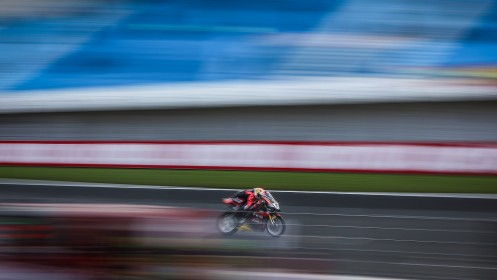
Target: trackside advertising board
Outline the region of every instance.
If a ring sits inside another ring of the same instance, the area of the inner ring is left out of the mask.
[[[9,166],[64,166],[97,167],[196,169],[309,171],[328,172],[368,172],[391,173],[443,173],[466,174],[497,174],[497,143],[426,143],[342,142],[241,142],[219,141],[191,142],[124,142],[102,141],[0,141],[0,165]]]

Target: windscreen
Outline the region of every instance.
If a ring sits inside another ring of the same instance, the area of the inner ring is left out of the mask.
[[[264,195],[264,197],[268,199],[269,201],[270,206],[276,209],[280,209],[279,206],[278,202],[276,201],[269,191],[266,191]]]

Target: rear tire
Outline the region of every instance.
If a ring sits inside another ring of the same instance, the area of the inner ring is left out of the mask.
[[[286,230],[286,226],[285,222],[283,218],[279,216],[276,216],[274,220],[274,224],[270,221],[268,221],[266,225],[266,229],[269,235],[273,237],[278,237],[284,234],[285,230]]]
[[[218,230],[223,234],[226,235],[232,235],[238,231],[238,218],[236,217],[236,213],[230,212],[228,212],[223,214],[218,218],[217,223]]]

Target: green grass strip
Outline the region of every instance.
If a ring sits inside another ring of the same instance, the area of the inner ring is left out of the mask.
[[[274,172],[252,171],[223,171],[189,170],[141,169],[75,168],[36,167],[0,167],[0,178],[9,178],[66,181],[156,185],[227,188],[241,188],[257,186],[263,186],[271,190],[306,190],[329,191],[368,192],[424,192],[447,193],[497,193],[497,176],[421,175],[368,174],[354,173],[324,173],[302,172]]]

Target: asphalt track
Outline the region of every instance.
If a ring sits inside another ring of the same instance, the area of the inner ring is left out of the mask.
[[[267,250],[265,255],[246,255],[251,258],[281,258],[303,265],[312,266],[325,273],[361,275],[418,279],[497,279],[497,199],[493,197],[455,197],[403,195],[387,195],[281,192],[273,191],[282,208],[289,227],[285,236],[275,241],[262,234],[250,233],[241,233],[232,238],[239,240],[248,240],[275,247],[280,246],[282,250]],[[233,190],[218,190],[126,187],[99,185],[78,186],[74,185],[26,184],[5,181],[0,184],[0,202],[115,203],[179,206],[224,211],[220,198],[233,194]]]

